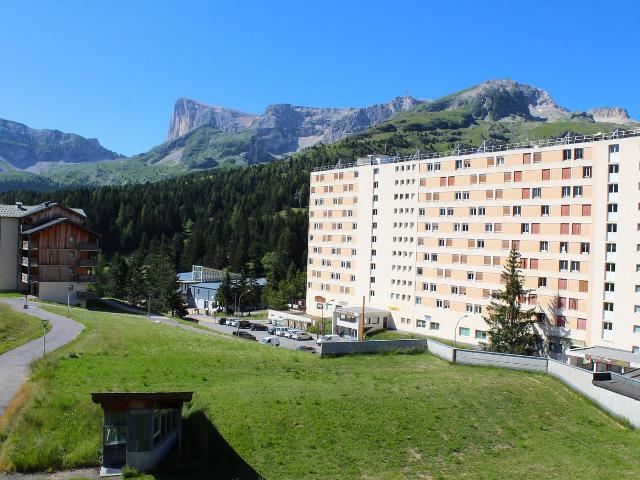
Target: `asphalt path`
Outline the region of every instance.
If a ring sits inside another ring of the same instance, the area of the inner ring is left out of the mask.
[[[48,353],[70,342],[77,337],[84,328],[81,324],[70,319],[41,309],[37,304],[30,301],[27,310],[23,310],[24,298],[1,298],[0,302],[8,304],[17,311],[22,312],[41,319],[47,320],[51,325],[51,329],[43,340],[42,336],[5,353],[0,356],[0,416],[2,414],[12,398],[27,378],[31,361],[43,357],[43,344],[46,339],[46,352]]]

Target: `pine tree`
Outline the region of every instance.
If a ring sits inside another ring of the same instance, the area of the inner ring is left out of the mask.
[[[527,355],[535,355],[540,353],[541,343],[541,338],[534,328],[535,320],[533,309],[523,310],[520,303],[520,298],[530,292],[524,288],[523,279],[520,268],[520,255],[517,251],[512,249],[509,255],[501,276],[505,284],[504,289],[493,293],[491,302],[487,308],[488,316],[485,320],[489,326],[488,337],[490,342],[484,347],[491,351]]]
[[[227,268],[225,269],[223,279],[216,293],[215,299],[217,303],[224,306],[228,310],[229,306],[233,305],[233,286],[230,273]]]

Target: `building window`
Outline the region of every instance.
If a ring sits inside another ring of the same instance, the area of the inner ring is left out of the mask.
[[[539,277],[538,280],[538,288],[542,288],[547,287],[547,278],[545,277]]]
[[[483,341],[487,339],[487,335],[486,331],[479,330],[475,330],[475,338],[479,340],[483,340]]]
[[[539,246],[539,251],[542,252],[548,252],[548,241],[540,241]]]
[[[549,216],[550,208],[548,205],[542,205],[541,208],[541,216]]]
[[[439,330],[440,324],[436,322],[430,322],[430,330],[437,331]]]
[[[470,336],[470,329],[466,327],[459,327],[459,336]]]
[[[575,160],[579,160],[584,158],[584,152],[583,148],[575,148],[574,151],[574,158]]]
[[[577,321],[577,330],[586,330],[587,324],[587,320],[583,318],[578,318]]]

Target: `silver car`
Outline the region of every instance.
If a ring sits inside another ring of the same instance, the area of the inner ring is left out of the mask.
[[[291,338],[298,341],[306,340],[310,340],[313,338],[309,333],[302,331],[298,331],[291,335],[290,338]]]

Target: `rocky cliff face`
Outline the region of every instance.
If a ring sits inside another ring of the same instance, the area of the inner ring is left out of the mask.
[[[599,108],[593,108],[588,110],[587,113],[593,117],[596,122],[606,122],[624,124],[635,122],[635,120],[631,119],[626,109],[619,107],[601,107]]]
[[[290,153],[319,142],[332,142],[349,134],[361,131],[394,115],[399,112],[411,109],[416,105],[425,102],[409,97],[398,97],[387,103],[361,108],[326,108],[295,106],[288,104],[269,105],[261,116],[215,106],[209,106],[189,99],[181,98],[175,104],[170,123],[167,141],[172,141],[202,126],[210,126],[228,134],[234,134],[250,131],[263,138],[252,144],[261,144],[260,149],[279,155]]]
[[[14,167],[24,169],[43,163],[55,162],[76,163],[121,158],[121,155],[105,148],[95,139],[88,139],[72,133],[64,133],[57,130],[43,130],[33,129],[21,123],[0,119],[0,157]]]
[[[169,129],[166,141],[169,142],[174,140],[201,126],[210,126],[229,134],[235,134],[249,127],[258,116],[223,107],[206,105],[196,101],[186,98],[181,98],[176,101],[170,122]]]

